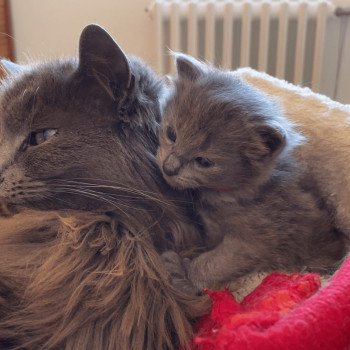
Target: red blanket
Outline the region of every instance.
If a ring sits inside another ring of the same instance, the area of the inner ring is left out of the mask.
[[[331,279],[326,287],[320,288],[320,277],[316,274],[295,274],[289,275],[274,273],[265,278],[259,286],[240,303],[236,302],[232,294],[227,291],[206,291],[211,298],[213,303],[212,310],[210,314],[202,318],[197,327],[197,335],[194,340],[193,349],[200,350],[267,350],[304,349],[341,350],[350,349],[350,257]]]

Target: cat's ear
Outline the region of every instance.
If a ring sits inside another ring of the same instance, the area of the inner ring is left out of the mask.
[[[3,71],[8,75],[13,75],[18,74],[24,71],[25,69],[23,65],[17,64],[5,59],[3,59],[0,61]]]
[[[175,58],[178,75],[180,79],[188,79],[193,81],[196,80],[205,72],[206,68],[204,64],[193,57],[182,53],[177,53],[175,52],[171,54],[173,54]]]
[[[286,144],[286,140],[285,133],[281,130],[272,126],[266,125],[258,126],[257,129],[258,134],[265,147],[266,151],[264,158],[269,157],[275,157],[285,148]]]
[[[79,73],[87,77],[94,78],[95,82],[100,85],[110,97],[114,99],[122,95],[126,91],[131,89],[134,81],[130,69],[128,59],[122,50],[108,33],[104,29],[97,25],[91,24],[84,29],[80,37],[79,52]]]

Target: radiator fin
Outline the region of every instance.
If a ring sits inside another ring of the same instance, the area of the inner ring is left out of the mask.
[[[158,73],[163,74],[170,72],[174,73],[175,68],[170,59],[167,49],[187,52],[193,56],[227,69],[234,69],[245,66],[250,66],[261,71],[265,71],[282,79],[287,79],[296,84],[311,86],[315,91],[319,91],[322,68],[322,61],[325,36],[329,14],[335,9],[329,0],[215,0],[158,0],[153,2],[150,8],[155,21]]]

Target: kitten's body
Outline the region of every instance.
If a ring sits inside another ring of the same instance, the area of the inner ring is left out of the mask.
[[[255,194],[247,199],[238,199],[226,192],[221,192],[201,190],[201,200],[197,203],[209,240],[214,236],[214,242],[210,242],[215,248],[208,252],[201,255],[193,260],[188,271],[190,280],[199,288],[218,286],[253,272],[266,272],[279,270],[292,272],[306,270],[316,271],[322,273],[329,273],[333,272],[344,253],[344,241],[341,234],[336,231],[333,225],[331,213],[314,194],[311,188],[307,188],[303,185],[304,177],[283,174],[276,177],[257,190]]]
[[[180,344],[187,346],[191,333],[190,319],[205,305],[198,299],[188,298],[171,287],[158,252],[167,249],[187,250],[194,241],[200,245],[201,238],[198,230],[189,220],[186,198],[170,191],[157,169],[155,158],[163,86],[158,78],[140,61],[126,56],[108,34],[98,26],[90,25],[82,32],[80,43],[79,59],[56,61],[25,67],[3,62],[11,74],[2,84],[0,97],[1,123],[0,163],[1,167],[0,198],[10,213],[19,212],[18,216],[1,222],[0,231],[0,349],[46,349],[92,349],[97,350],[128,349],[176,349]],[[42,212],[26,214],[28,209]]]
[[[330,273],[345,254],[345,238],[335,229],[331,212],[317,195],[317,186],[293,159],[292,150],[303,140],[285,119],[277,107],[263,95],[229,74],[207,67],[187,56],[179,55],[177,61],[179,77],[176,83],[176,91],[167,106],[162,124],[158,157],[159,164],[168,183],[179,189],[197,189],[199,196],[197,207],[204,224],[210,250],[194,259],[187,267],[188,278],[198,288],[213,287],[255,271],[269,271],[276,270],[299,271],[305,269]],[[166,253],[165,257],[170,269],[180,261],[174,254]]]

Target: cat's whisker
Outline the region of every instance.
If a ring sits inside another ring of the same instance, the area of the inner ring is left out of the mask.
[[[123,204],[119,203],[118,204],[114,202],[107,200],[107,199],[94,194],[89,193],[82,191],[70,189],[66,189],[64,192],[65,193],[78,194],[86,197],[95,199],[96,198],[103,202],[110,204],[114,207],[119,210],[128,217],[130,217],[120,206],[120,205],[124,206]],[[56,192],[61,193],[62,193],[64,191],[56,191]]]
[[[117,190],[123,191],[140,195],[149,199],[163,204],[169,206],[174,204],[175,203],[183,202],[188,203],[188,201],[169,200],[165,201],[151,195],[146,192],[137,189],[125,187],[109,185],[100,184],[94,183],[90,183],[81,181],[67,180],[56,180],[72,184],[76,184],[83,185],[87,187],[107,188]],[[148,192],[151,193],[153,192]]]
[[[59,198],[59,197],[52,194],[49,194],[45,193],[47,194],[42,194],[41,197],[44,198],[51,200],[57,201],[56,200],[61,202],[69,206],[71,205],[71,203],[67,201],[62,199],[63,198]]]
[[[127,192],[135,193],[140,195],[144,195],[147,194],[148,196],[148,193],[132,188],[123,186],[117,186],[107,185],[99,183],[93,183],[81,181],[67,180],[61,180],[61,179],[57,181],[60,181],[72,184],[78,184],[83,185],[88,187],[92,187],[111,188],[116,189]],[[113,183],[117,183],[115,182],[110,182]]]
[[[128,190],[132,190],[143,194],[150,194],[148,195],[154,194],[159,195],[159,193],[153,191],[149,191],[137,189],[133,187],[127,186],[123,183],[113,180],[102,179],[92,178],[86,178],[82,177],[80,178],[73,178],[70,180],[59,179],[62,181],[75,182],[84,183],[91,186],[98,185],[104,185],[104,183],[114,185],[112,184],[117,184],[121,188]],[[90,181],[88,180],[93,181],[95,182],[87,182],[85,181]]]
[[[25,95],[28,91],[27,87],[26,90],[25,88],[22,94],[22,102],[24,99]]]
[[[158,219],[153,222],[152,224],[147,227],[145,227],[141,232],[140,230],[139,234],[145,234],[145,235],[150,231],[152,227],[154,227],[159,223],[160,223],[165,213],[164,212],[163,210],[162,212]]]
[[[127,196],[119,195],[115,195],[98,191],[93,190],[85,188],[86,187],[79,186],[59,185],[57,186],[54,187],[57,188],[64,189],[68,188],[72,190],[76,190],[75,189],[88,192],[94,194],[109,198],[111,200],[122,199],[120,200],[126,199],[129,201],[135,201],[139,199],[140,198]],[[123,203],[120,203],[120,204],[129,208],[132,208]]]
[[[76,186],[64,185],[57,185],[55,188],[64,190],[65,191],[68,189],[74,192],[76,189],[90,193],[105,199],[107,198],[110,202],[113,202],[115,206],[122,206],[133,210],[144,211],[150,211],[149,209],[143,208],[139,208],[135,206],[130,206],[124,203],[119,201],[117,202],[114,200],[126,199],[129,201],[138,201],[143,198],[138,197],[118,196],[120,195],[115,196],[114,194],[107,194],[103,192],[97,191],[96,191],[82,187],[77,188]],[[164,214],[164,211],[161,212]]]
[[[101,179],[91,178],[85,178],[81,177],[83,178],[73,178],[70,180],[60,179],[57,181],[71,182],[76,183],[85,184],[88,186],[107,186],[102,183],[104,182],[108,184],[116,184],[121,186],[115,186],[111,188],[114,188],[119,189],[127,191],[133,191],[137,193],[138,194],[146,195],[150,196],[156,200],[161,201],[161,199],[157,197],[155,198],[152,196],[153,194],[159,196],[160,194],[159,192],[151,191],[147,191],[134,188],[129,186],[125,188],[125,184],[119,182],[114,180]],[[182,199],[167,199],[167,202],[176,203],[190,203],[190,201]],[[97,181],[95,182],[87,182],[77,181],[79,180],[88,180]]]
[[[138,208],[131,207],[121,203],[117,203],[114,201],[109,200],[100,195],[99,195],[82,190],[71,188],[66,188],[62,187],[61,189],[62,191],[57,191],[62,193],[63,190],[66,192],[78,194],[80,194],[84,196],[92,198],[96,198],[111,205],[115,207],[122,212],[128,217],[130,216],[119,206],[121,206],[126,207],[130,209],[136,209]]]
[[[14,190],[25,191],[26,193],[30,193],[32,194],[44,192],[48,189],[46,187],[42,185],[43,186],[22,186],[19,188],[14,188]]]
[[[76,181],[66,180],[67,182],[76,183],[90,187],[110,188],[112,189],[121,190],[127,192],[138,194],[154,200],[160,200],[157,198],[152,196],[148,193],[143,191],[128,187],[122,186],[117,186],[109,185],[94,183],[89,183],[81,181]]]
[[[56,187],[65,186],[65,187],[82,189],[84,190],[88,190],[94,193],[100,194],[106,196],[111,197],[115,199],[117,198],[120,199],[126,199],[130,201],[135,201],[144,199],[144,198],[136,196],[126,195],[111,193],[107,193],[90,189],[90,187],[88,187],[80,185],[75,185],[65,184],[63,185],[56,185]]]

